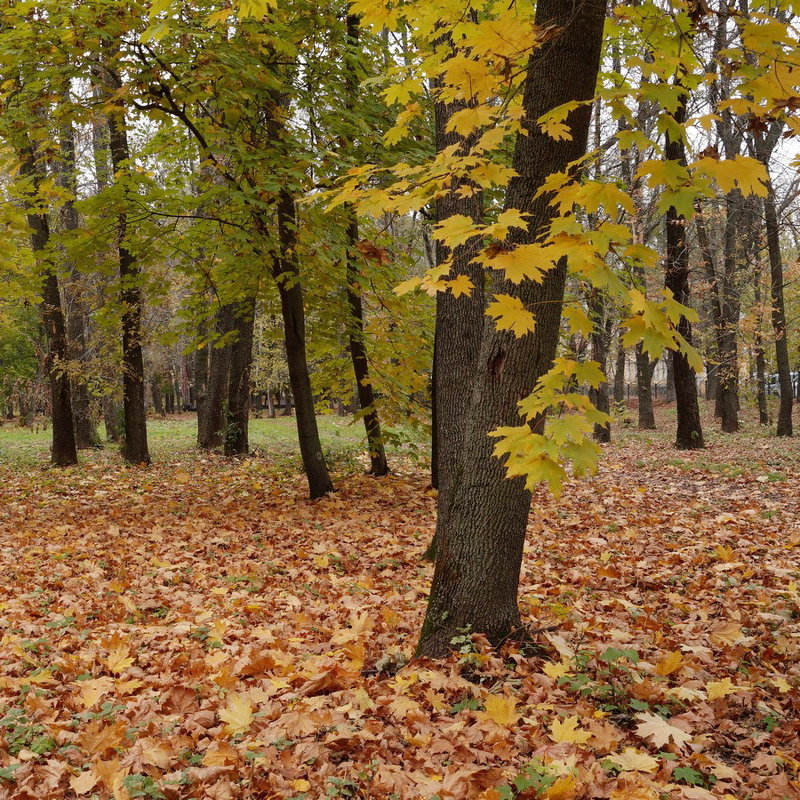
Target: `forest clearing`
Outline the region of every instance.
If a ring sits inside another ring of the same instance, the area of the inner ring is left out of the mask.
[[[513,642],[494,650],[465,633],[448,662],[412,661],[432,570],[420,557],[434,529],[435,499],[426,470],[404,462],[393,475],[376,479],[350,464],[335,494],[310,502],[297,471],[275,468],[268,454],[236,462],[172,446],[172,455],[145,469],[125,467],[119,457],[98,451],[78,470],[41,469],[47,449],[39,444],[39,466],[0,466],[1,625],[0,732],[7,744],[0,766],[0,797],[341,798],[614,798],[618,800],[798,797],[800,640],[800,447],[793,438],[779,451],[750,418],[741,435],[714,437],[705,451],[675,454],[661,432],[623,431],[619,444],[606,445],[601,474],[569,483],[558,501],[542,489],[534,498],[519,590],[524,623],[538,629],[546,658],[524,654]],[[0,452],[8,458],[9,428],[0,428]],[[673,411],[661,408],[658,421],[667,427]]]

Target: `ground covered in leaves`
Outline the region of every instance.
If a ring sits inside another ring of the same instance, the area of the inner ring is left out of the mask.
[[[181,452],[147,469],[126,469],[110,454],[92,454],[79,469],[0,468],[0,798],[422,798],[658,800],[662,798],[800,798],[800,563],[800,445],[751,431],[738,437],[714,437],[704,453],[676,453],[665,434],[626,434],[608,450],[599,476],[569,485],[559,501],[542,493],[535,498],[521,588],[523,615],[537,629],[551,659],[531,658],[510,647],[496,654],[465,632],[450,663],[410,663],[432,569],[418,559],[433,530],[435,501],[423,471],[409,467],[379,482],[360,475],[340,476],[337,494],[317,502],[306,501],[303,482],[261,458],[233,462]]]

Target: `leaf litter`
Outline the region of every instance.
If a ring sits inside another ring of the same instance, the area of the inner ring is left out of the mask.
[[[568,484],[558,502],[542,492],[535,496],[519,596],[523,615],[550,654],[550,660],[530,657],[510,644],[496,652],[466,630],[448,663],[412,660],[432,568],[418,559],[433,532],[435,500],[424,473],[411,468],[381,481],[358,475],[341,478],[336,495],[308,502],[301,479],[282,476],[262,461],[190,457],[144,470],[124,468],[99,456],[79,470],[0,470],[0,798],[10,798],[421,798],[657,800],[661,798],[800,798],[800,663],[800,554],[798,444],[750,437],[733,438],[700,454],[679,454],[646,436],[629,436],[623,445],[610,446],[598,477]]]

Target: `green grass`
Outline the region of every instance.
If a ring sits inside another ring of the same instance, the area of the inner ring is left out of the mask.
[[[359,459],[365,450],[364,424],[349,417],[326,415],[317,418],[321,441],[327,460],[332,468],[353,471],[361,467]],[[249,436],[251,452],[296,470],[300,470],[300,457],[294,416],[274,418],[251,418]],[[196,420],[194,415],[183,414],[172,418],[149,418],[148,423],[148,440],[151,456],[154,461],[180,460],[196,453]],[[15,421],[7,422],[0,427],[0,461],[21,467],[44,466],[48,462],[52,431],[40,424],[32,430],[19,427]],[[402,454],[425,458],[427,445],[423,431],[403,430],[399,439],[389,444],[386,449],[390,455]],[[82,461],[119,459],[118,446],[108,442],[100,452],[82,451],[80,455]]]

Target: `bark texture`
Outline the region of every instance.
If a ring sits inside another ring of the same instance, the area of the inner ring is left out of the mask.
[[[142,348],[142,334],[141,323],[143,311],[143,301],[140,284],[140,272],[135,256],[128,246],[129,225],[127,212],[123,209],[117,214],[117,242],[120,282],[120,299],[122,307],[122,364],[124,435],[122,454],[127,462],[137,464],[150,463],[147,436],[144,370]],[[124,100],[117,96],[112,102],[114,108],[107,118],[109,141],[109,153],[115,181],[123,179],[129,168],[130,156]],[[116,75],[106,67],[102,72],[104,79],[104,86],[109,97],[121,88],[121,83]]]
[[[273,273],[278,289],[281,302],[287,363],[294,404],[300,450],[311,498],[319,498],[332,491],[333,487],[324,457],[319,436],[306,352],[304,303],[296,252],[296,213],[294,200],[290,192],[284,189],[279,193],[278,208],[279,253],[273,264]]]
[[[684,354],[674,350],[673,363],[677,416],[676,447],[680,449],[702,449],[704,445],[700,416],[695,373]],[[688,305],[690,298],[689,269],[689,256],[686,232],[687,222],[674,206],[670,206],[666,215],[666,264],[665,287],[671,291],[675,300],[684,305]],[[686,164],[684,139],[672,139],[668,133],[665,154],[667,160],[676,161],[682,165]],[[691,322],[683,315],[677,326],[678,331],[688,343],[692,343]],[[684,124],[686,117],[686,95],[675,114],[677,124]]]
[[[237,303],[236,314],[238,335],[230,347],[231,354],[230,361],[224,442],[224,452],[226,456],[245,455],[249,452],[249,415],[255,312],[256,302],[254,296]]]
[[[78,463],[71,401],[69,375],[65,369],[67,358],[67,338],[58,280],[53,264],[45,252],[49,244],[50,232],[47,214],[39,211],[35,200],[26,204],[27,220],[30,230],[31,247],[44,272],[41,309],[42,318],[47,340],[47,352],[45,368],[50,383],[52,420],[53,424],[51,458],[53,464],[59,466],[70,466]],[[34,194],[38,189],[39,176],[33,151],[29,146],[21,152],[20,174],[30,181]],[[34,401],[29,406],[35,411]]]
[[[524,280],[518,287],[493,274],[493,291],[518,296],[526,307],[537,309],[537,331],[517,339],[485,322],[471,407],[466,422],[461,458],[448,505],[437,521],[439,549],[428,607],[417,654],[438,657],[448,652],[452,638],[463,628],[486,634],[496,644],[520,629],[517,595],[522,554],[531,495],[525,488],[523,479],[506,480],[504,465],[492,455],[493,443],[488,434],[499,426],[519,423],[517,402],[531,391],[539,377],[551,367],[557,343],[567,264],[561,263],[545,275],[540,284]],[[529,231],[514,230],[510,239],[515,245],[535,241],[553,218],[546,196],[534,197],[545,178],[555,170],[563,170],[586,150],[591,107],[582,105],[568,116],[573,140],[557,142],[542,133],[535,120],[552,109],[570,100],[588,100],[594,95],[606,3],[590,0],[578,4],[556,0],[542,0],[535,11],[537,26],[558,26],[558,33],[531,56],[522,97],[527,135],[518,136],[512,164],[517,173],[509,186],[505,204],[530,215]]]

